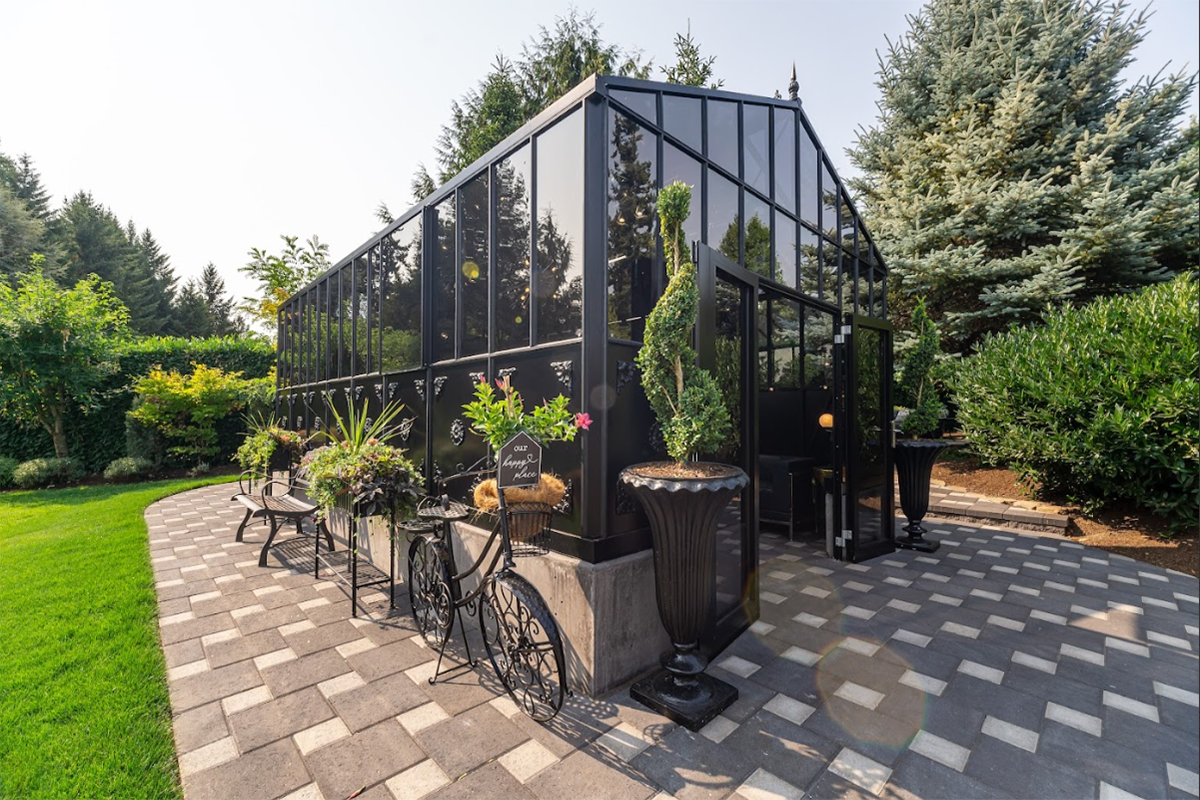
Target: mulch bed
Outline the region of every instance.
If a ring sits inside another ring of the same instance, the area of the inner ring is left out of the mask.
[[[1115,504],[1091,513],[1085,513],[1062,498],[1042,496],[1039,484],[1024,485],[1013,471],[983,465],[970,453],[955,452],[946,455],[934,465],[933,478],[987,496],[1042,500],[1061,506],[1064,512],[1073,518],[1066,533],[1077,541],[1096,548],[1195,576],[1200,576],[1200,531],[1193,529],[1172,536],[1168,522],[1162,517],[1127,504]]]

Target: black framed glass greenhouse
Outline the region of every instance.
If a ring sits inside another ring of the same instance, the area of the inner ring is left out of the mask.
[[[854,562],[892,550],[891,333],[887,317],[887,270],[799,102],[607,76],[592,76],[284,303],[279,315],[278,408],[288,427],[313,431],[329,425],[326,401],[340,409],[366,402],[373,417],[390,400],[405,403],[400,439],[429,485],[486,455],[485,442],[470,432],[462,411],[480,380],[508,377],[529,402],[563,393],[595,422],[586,436],[546,447],[545,461],[569,487],[553,524],[549,555],[529,572],[556,608],[579,689],[601,692],[652,667],[666,640],[653,609],[654,584],[647,520],[617,481],[624,466],[664,457],[634,362],[647,317],[667,278],[654,201],[659,188],[679,180],[692,186],[691,215],[684,226],[695,251],[701,299],[696,341],[701,363],[714,371],[731,410],[736,428],[713,459],[742,466],[752,480],[731,504],[718,532],[716,626],[707,648],[716,651],[757,618],[759,534],[770,528]],[[471,549],[472,527],[460,525],[461,546]]]

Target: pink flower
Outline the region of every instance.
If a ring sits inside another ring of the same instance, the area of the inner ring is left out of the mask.
[[[575,417],[575,423],[577,427],[586,431],[590,428],[592,421],[589,414],[585,413],[578,413]]]
[[[495,379],[496,386],[503,391],[505,388],[505,383],[503,379]]]

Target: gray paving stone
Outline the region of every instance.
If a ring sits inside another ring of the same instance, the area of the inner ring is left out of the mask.
[[[885,796],[899,800],[928,800],[932,798],[954,798],[958,800],[999,800],[1014,796],[915,753],[909,753],[898,762],[885,790]]]
[[[243,547],[225,548],[241,516],[228,501],[228,487],[212,487],[171,498],[148,509],[152,556],[173,558],[154,563],[160,615],[186,615],[162,629],[169,668],[205,663],[212,669],[172,681],[174,720],[180,752],[237,741],[241,755],[184,779],[185,800],[208,796],[275,796],[299,790],[292,800],[345,796],[364,787],[360,800],[392,800],[408,767],[427,763],[448,781],[434,797],[605,797],[760,800],[759,791],[774,787],[787,796],[866,797],[866,789],[827,767],[845,752],[859,753],[892,771],[884,797],[1094,796],[1100,784],[1108,795],[1186,796],[1187,774],[1166,786],[1166,763],[1192,765],[1198,758],[1196,580],[1066,542],[1060,537],[936,523],[945,547],[934,555],[899,552],[856,566],[826,560],[820,546],[763,535],[761,574],[779,603],[763,603],[761,622],[722,653],[757,666],[748,678],[711,668],[739,688],[739,700],[724,713],[720,741],[684,731],[632,701],[625,691],[605,699],[571,698],[558,718],[542,727],[517,711],[486,668],[451,671],[433,687],[404,673],[429,663],[433,652],[417,645],[403,590],[390,610],[385,595],[368,591],[356,621],[341,586],[310,578],[307,542],[297,542],[302,570],[279,568],[290,551],[279,547],[269,569],[257,568],[257,546],[266,530],[255,526]],[[418,708],[436,708],[445,721],[418,734],[482,719],[439,750],[466,753],[465,774],[446,776],[393,717]],[[523,787],[498,760],[518,746],[537,747],[545,758],[559,758]],[[300,755],[291,736],[337,719],[341,738]],[[596,743],[616,725],[637,745],[623,751],[632,764]],[[848,680],[874,693],[874,712],[835,695]],[[282,649],[298,658],[256,671],[251,659]],[[1005,744],[1001,722],[1020,727],[1032,754]],[[1102,718],[1097,738],[1057,721]],[[325,698],[316,684],[343,680],[344,690]],[[465,655],[456,632],[449,668]],[[914,747],[927,755],[905,749],[920,729],[929,735]],[[805,614],[824,619],[819,627],[792,619]],[[779,713],[783,697],[803,713]],[[815,654],[812,658],[782,658],[788,650]],[[981,733],[986,714],[994,717],[989,736]],[[1104,691],[1128,701],[1100,703]],[[279,756],[274,762],[255,761],[264,751]],[[940,688],[941,697],[913,686]]]
[[[1167,789],[1165,770],[1159,767],[1161,760],[1149,760],[1145,755],[1107,740],[1097,738],[1068,726],[1051,721],[1045,725],[1040,741],[1039,755],[1053,759],[1143,798],[1165,797]]]
[[[334,717],[334,713],[322,695],[314,688],[310,687],[247,709],[229,716],[229,723],[241,751],[248,752],[265,744],[290,736]]]
[[[424,759],[426,755],[395,720],[390,720],[309,753],[305,758],[309,770],[326,798],[345,798],[363,787],[370,787],[387,779]]]
[[[457,776],[525,742],[529,737],[491,706],[484,704],[471,709],[446,721],[418,732],[415,738],[423,750],[430,755],[449,776]]]
[[[1056,761],[1046,759],[985,735],[975,746],[967,763],[965,774],[1011,795],[1020,798],[1074,798],[1093,797],[1096,790],[1096,779],[1080,771]]]
[[[329,701],[351,731],[361,730],[390,717],[394,717],[428,702],[426,695],[404,673],[394,673],[368,683],[361,687],[332,696]]]
[[[614,758],[605,751],[593,745],[571,755],[533,777],[525,787],[541,800],[560,800],[564,798],[576,798],[582,800],[609,798],[616,800],[645,800],[658,792],[658,787],[634,769]]]
[[[183,781],[184,793],[188,800],[228,800],[232,798],[273,798],[282,796],[307,784],[310,779],[299,752],[290,740],[282,740],[223,764],[190,776]]]

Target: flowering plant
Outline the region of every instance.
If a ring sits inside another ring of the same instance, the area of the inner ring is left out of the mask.
[[[281,448],[287,452],[290,462],[295,462],[303,453],[309,439],[304,432],[295,432],[282,429],[274,418],[258,417],[246,420],[250,431],[235,453],[233,458],[243,469],[263,473],[269,469],[272,456]]]
[[[377,420],[369,421],[365,405],[359,412],[351,408],[345,420],[331,407],[335,423],[334,433],[326,433],[331,443],[307,453],[300,464],[307,470],[309,494],[325,514],[341,500],[349,500],[358,513],[369,514],[382,513],[393,519],[406,515],[414,509],[419,492],[415,468],[400,449],[384,443],[390,431],[389,427],[402,410],[403,405],[395,404],[387,407]]]
[[[552,441],[573,441],[578,430],[587,430],[593,422],[587,413],[572,413],[568,408],[568,399],[561,394],[528,412],[524,408],[523,400],[507,377],[495,381],[496,388],[482,380],[476,387],[475,400],[463,406],[465,417],[470,420],[472,430],[486,439],[493,450],[497,450],[516,434],[523,431],[542,444]],[[501,391],[497,396],[496,387]]]

